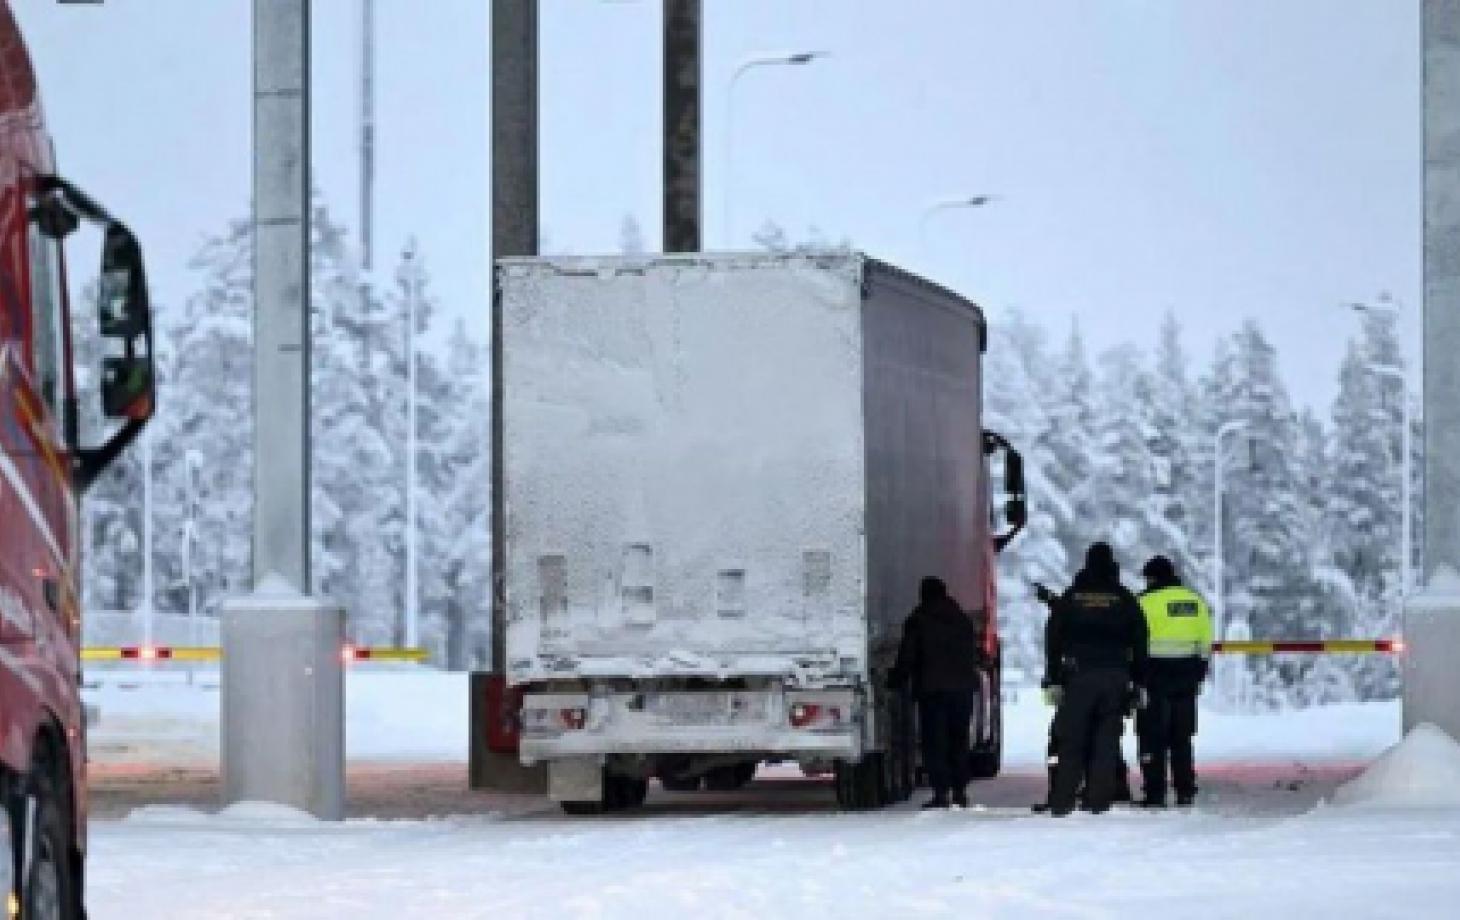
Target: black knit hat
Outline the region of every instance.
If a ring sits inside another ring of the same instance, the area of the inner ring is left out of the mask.
[[[1112,548],[1108,543],[1101,541],[1091,544],[1087,551],[1085,562],[1085,568],[1092,572],[1118,574],[1119,568]]]
[[[1174,565],[1169,558],[1162,555],[1156,555],[1146,562],[1140,574],[1147,579],[1160,580],[1173,580],[1177,577]]]

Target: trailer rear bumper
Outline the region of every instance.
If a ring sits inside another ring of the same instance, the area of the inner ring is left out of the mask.
[[[788,756],[859,759],[863,748],[863,709],[860,694],[850,689],[810,691],[686,691],[620,692],[604,694],[524,694],[520,754],[523,764],[569,757],[621,754],[761,753]]]

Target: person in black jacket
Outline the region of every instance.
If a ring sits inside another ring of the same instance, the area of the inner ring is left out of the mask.
[[[893,688],[910,684],[918,706],[919,729],[923,760],[934,795],[924,808],[965,807],[970,764],[970,724],[975,691],[978,685],[978,641],[972,618],[949,596],[943,580],[931,577],[921,580],[919,604],[906,621],[894,666],[888,680]]]
[[[1097,541],[1087,552],[1085,567],[1077,575],[1071,587],[1062,596],[1042,595],[1052,608],[1046,635],[1046,684],[1057,701],[1054,732],[1057,746],[1048,810],[1057,817],[1069,814],[1074,808],[1083,779],[1088,809],[1098,814],[1109,809],[1121,766],[1120,737],[1132,687],[1144,684],[1148,640],[1146,621],[1138,601],[1119,581],[1119,569],[1110,545]]]

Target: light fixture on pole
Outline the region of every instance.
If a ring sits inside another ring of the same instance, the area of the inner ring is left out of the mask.
[[[944,211],[955,209],[972,209],[981,208],[996,200],[996,196],[984,194],[970,196],[946,198],[935,202],[924,209],[919,220],[919,241],[925,253],[928,249],[928,239],[927,232],[929,221],[937,214]]]
[[[786,66],[803,66],[830,56],[830,51],[809,51],[775,55],[757,55],[742,61],[733,72],[726,89],[725,105],[724,180],[723,234],[725,249],[734,248],[734,210],[733,206],[734,186],[733,151],[734,115],[734,91],[739,79],[752,69],[763,67]]]

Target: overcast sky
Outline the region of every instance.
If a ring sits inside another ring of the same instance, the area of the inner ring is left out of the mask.
[[[1093,349],[1129,339],[1149,345],[1163,311],[1174,310],[1201,358],[1246,316],[1258,316],[1280,349],[1294,394],[1326,411],[1343,342],[1355,323],[1337,304],[1391,290],[1417,317],[1420,285],[1419,3],[1389,0],[706,0],[705,129],[707,242],[725,245],[723,201],[734,194],[738,245],[767,217],[801,238],[812,228],[942,281],[994,309],[1015,304],[1061,328],[1077,315]],[[192,285],[185,264],[200,238],[247,211],[250,173],[250,0],[107,0],[101,8],[12,0],[36,60],[63,170],[137,227],[161,301],[180,298]],[[487,324],[488,148],[488,0],[378,0],[378,254],[383,263],[413,234],[420,238],[442,297],[483,334]],[[659,240],[660,7],[656,1],[542,0],[542,222],[554,251],[596,252],[615,248],[623,216],[636,215],[652,248]],[[357,212],[358,0],[314,0],[314,167],[330,209],[353,226]],[[728,78],[748,55],[806,49],[832,52],[813,66],[753,69],[734,88],[734,136],[725,136]],[[918,232],[925,207],[944,196],[997,194],[985,210],[939,212]]]

